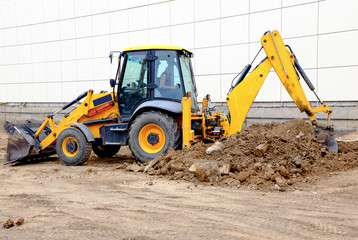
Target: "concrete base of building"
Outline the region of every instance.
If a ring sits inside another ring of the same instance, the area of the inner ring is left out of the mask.
[[[285,102],[281,103],[273,102],[264,102],[260,103],[254,103],[249,111],[243,127],[244,128],[256,123],[262,123],[281,122],[296,118],[308,119],[306,113],[301,113],[293,102]],[[6,121],[17,123],[25,122],[27,120],[42,122],[46,117],[62,107],[65,103],[0,103],[0,122],[3,123]],[[354,130],[358,130],[358,102],[326,102],[327,105],[331,107],[333,112],[331,118],[331,123],[334,129],[341,132]],[[214,109],[219,111],[224,110],[225,114],[229,112],[228,108],[226,103],[211,103],[211,105]],[[327,125],[327,114],[320,113],[316,115],[319,125]],[[65,114],[72,111],[75,108],[73,107],[55,115],[55,121],[58,122],[63,118]],[[312,107],[317,106],[316,102],[311,103]]]

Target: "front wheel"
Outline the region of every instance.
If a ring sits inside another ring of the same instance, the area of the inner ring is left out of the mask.
[[[132,124],[129,131],[129,146],[134,156],[141,162],[145,162],[149,161],[162,154],[167,152],[171,148],[175,148],[180,137],[180,132],[177,124],[172,117],[160,112],[149,111],[142,114],[137,117]]]
[[[60,160],[66,165],[70,166],[74,166],[81,165],[89,159],[91,152],[91,145],[81,131],[75,128],[71,127],[61,132],[59,136],[56,141],[56,151]]]

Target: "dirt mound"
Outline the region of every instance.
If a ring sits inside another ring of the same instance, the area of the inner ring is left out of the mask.
[[[199,143],[192,145],[190,149],[178,151],[171,150],[167,154],[157,157],[154,161],[158,163],[148,170],[149,175],[163,175],[168,176],[172,179],[182,179],[194,182],[240,187],[245,186],[255,189],[273,189],[282,190],[295,189],[302,183],[313,183],[320,177],[328,176],[335,171],[343,171],[358,167],[358,142],[344,143],[339,143],[339,153],[329,151],[324,144],[319,143],[315,140],[313,128],[307,121],[296,119],[281,124],[275,123],[262,125],[256,124],[251,126],[240,133],[220,139],[221,144],[207,144]],[[216,149],[211,154],[207,154],[207,149],[211,146]]]

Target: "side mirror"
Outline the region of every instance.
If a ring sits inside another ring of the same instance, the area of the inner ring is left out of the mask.
[[[114,79],[110,79],[110,85],[113,89],[115,87],[116,83]]]

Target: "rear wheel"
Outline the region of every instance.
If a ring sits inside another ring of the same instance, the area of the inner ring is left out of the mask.
[[[112,157],[113,156],[119,151],[121,146],[119,145],[102,145],[102,140],[100,139],[95,139],[94,143],[93,141],[92,144],[92,149],[95,154],[99,157],[104,158]]]
[[[180,137],[180,132],[177,124],[172,117],[166,114],[158,112],[150,111],[152,112],[146,112],[140,115],[135,119],[130,128],[129,135],[129,146],[134,156],[141,162],[145,162],[149,161],[162,154],[167,152],[171,148],[175,148]]]
[[[70,127],[61,132],[59,136],[56,141],[56,151],[60,160],[66,165],[71,166],[81,165],[89,159],[91,152],[91,144],[87,140],[80,130],[76,129],[77,128]]]

